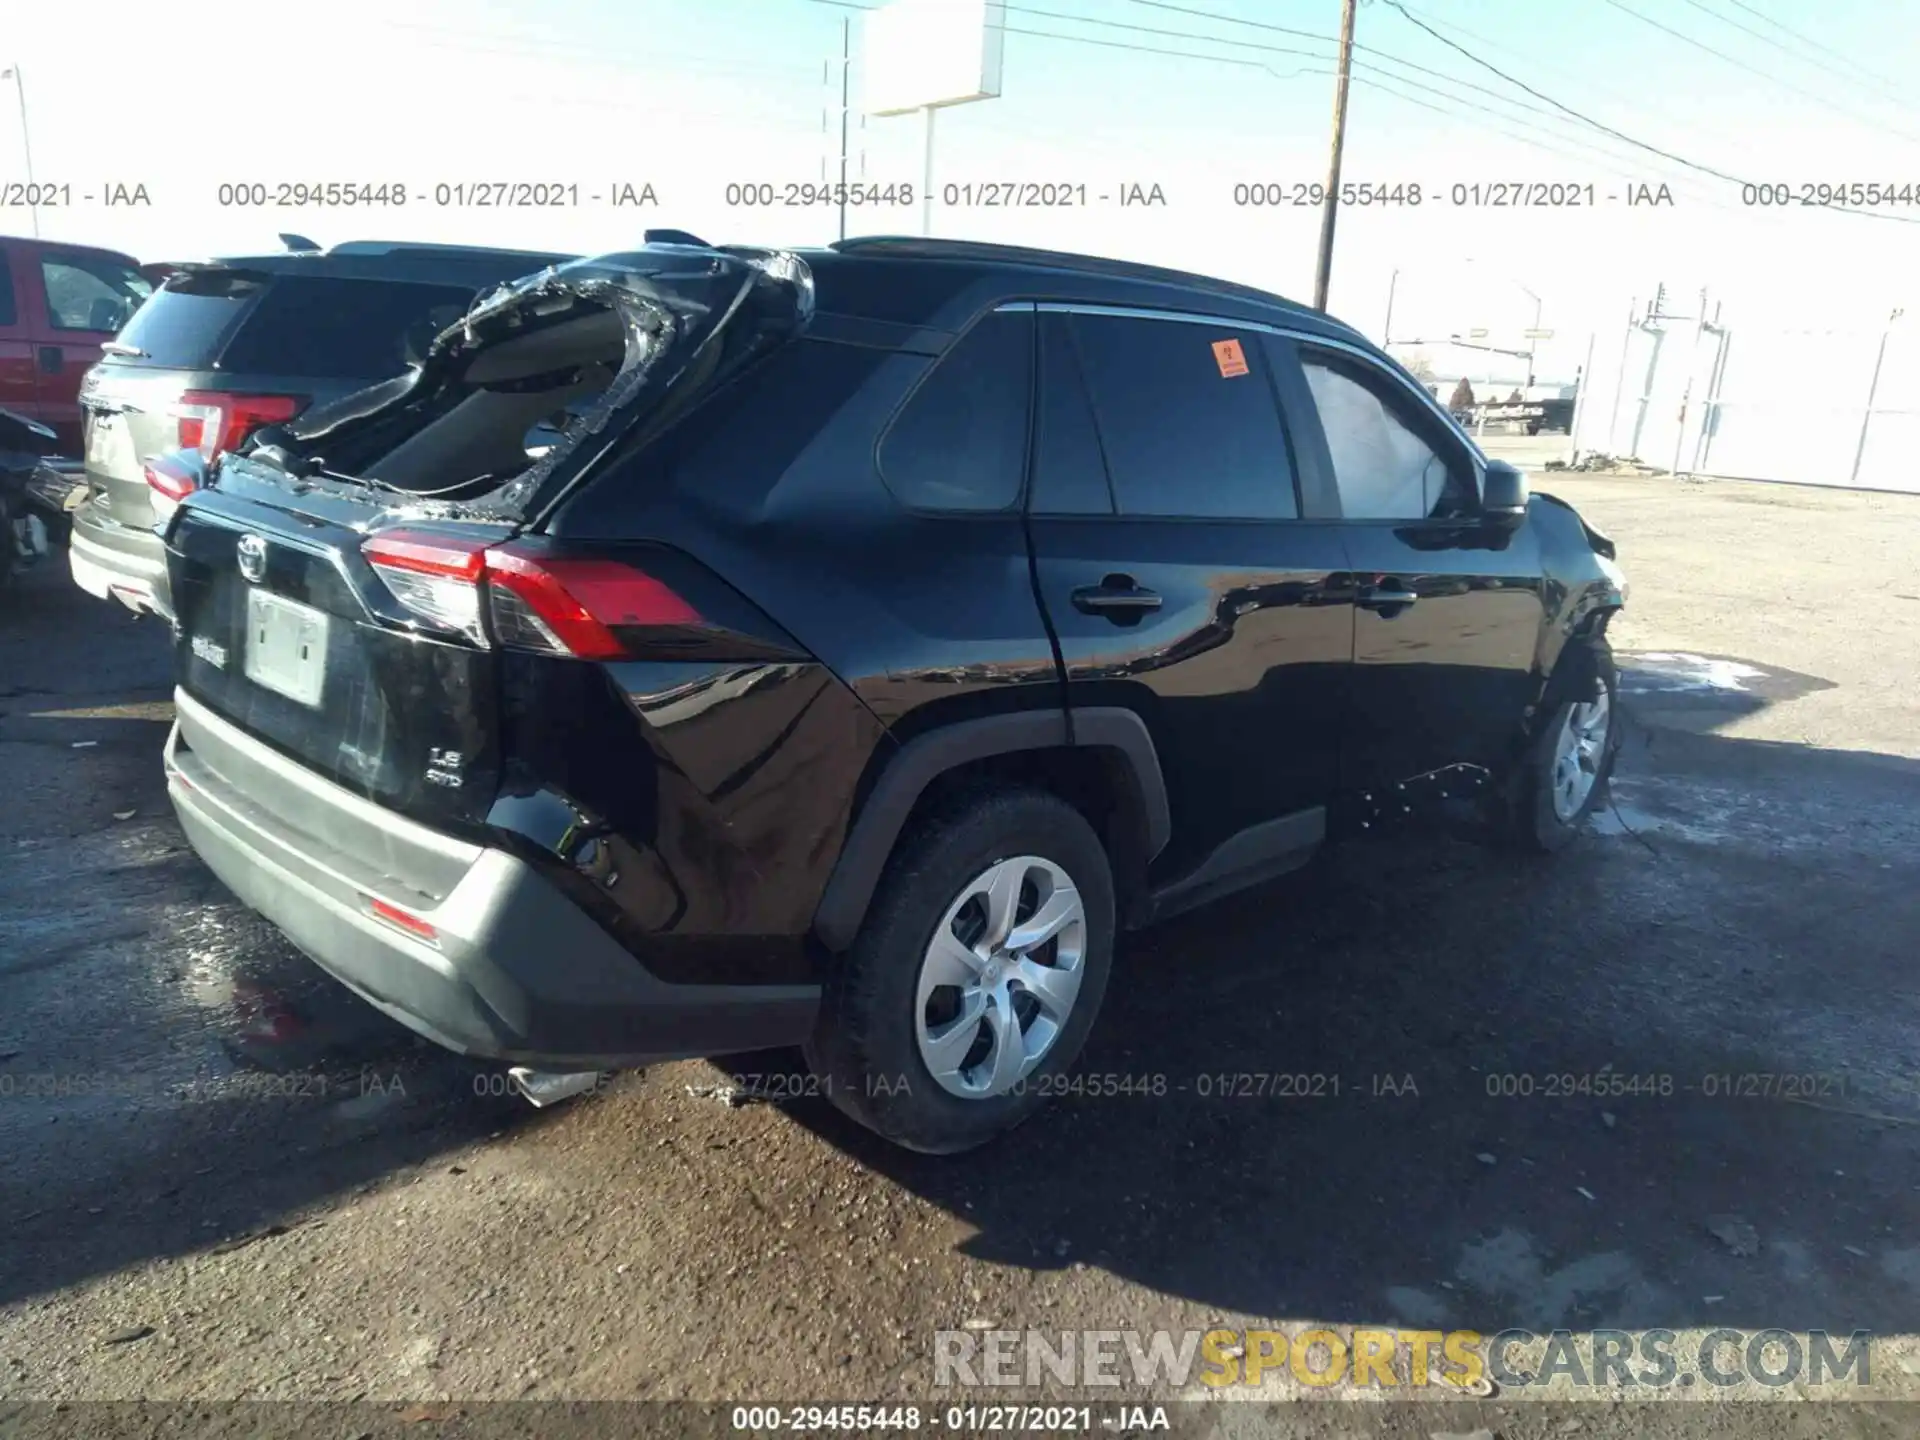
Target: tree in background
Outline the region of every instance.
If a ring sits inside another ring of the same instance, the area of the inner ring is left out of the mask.
[[[1523,398],[1519,389],[1515,388],[1508,397],[1508,403],[1520,403]]]
[[[1406,367],[1412,376],[1424,384],[1430,385],[1436,377],[1433,365],[1430,359],[1424,354],[1415,354],[1406,360]]]
[[[1449,405],[1450,410],[1457,412],[1473,408],[1475,401],[1474,392],[1468,380],[1463,376],[1455,386]]]

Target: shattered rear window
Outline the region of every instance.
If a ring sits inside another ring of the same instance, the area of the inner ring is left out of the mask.
[[[559,493],[669,395],[710,383],[755,345],[734,340],[784,339],[802,330],[813,308],[812,276],[804,262],[789,252],[660,246],[549,268],[487,294],[433,339],[409,373],[309,412],[265,438],[306,477],[381,490],[395,496],[391,508],[408,514],[517,520],[540,496]]]

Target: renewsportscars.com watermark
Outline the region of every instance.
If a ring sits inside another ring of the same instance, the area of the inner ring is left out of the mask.
[[[1788,1385],[1868,1387],[1871,1383],[1871,1334],[1720,1329],[1684,1338],[1668,1329],[1535,1332],[1519,1328],[1493,1332],[1353,1328],[1349,1338],[1321,1326],[1295,1329],[937,1331],[934,1336],[935,1387],[1036,1387],[1052,1384],[1080,1387],[1256,1387],[1275,1384],[1486,1393],[1489,1381],[1506,1391],[1529,1388],[1682,1390],[1701,1388],[1708,1394],[1751,1384],[1774,1389]]]

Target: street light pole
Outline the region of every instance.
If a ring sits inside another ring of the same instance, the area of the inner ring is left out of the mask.
[[[1399,270],[1395,268],[1391,273],[1386,305],[1386,312],[1383,324],[1382,349],[1391,345],[1391,322]]]
[[[850,53],[851,47],[851,16],[843,16],[843,33],[842,37],[839,156],[838,220],[839,240],[846,240],[846,194],[848,179],[848,144]]]
[[[1327,306],[1347,112],[1356,7],[1356,0],[1343,0],[1343,12],[1335,94],[1331,151],[1316,269],[1314,308],[1325,313]]]
[[[1529,389],[1533,387],[1535,380],[1535,354],[1542,311],[1542,302],[1539,296],[1523,285],[1518,287],[1534,301],[1534,319],[1527,354],[1528,367],[1526,384]]]
[[[1881,337],[1868,389],[1861,426],[1848,484],[1856,485],[1864,457],[1888,342],[1894,325],[1903,317],[1904,310],[1896,307],[1891,313]]]
[[[29,195],[29,207],[34,237],[39,239],[40,233],[35,188],[26,103],[24,93],[24,80],[18,63],[0,71],[0,79],[11,79],[15,86],[20,117],[22,144]]]
[[[922,202],[921,233],[926,237],[931,237],[932,231],[934,168],[935,122],[937,107],[929,105],[924,108]]]

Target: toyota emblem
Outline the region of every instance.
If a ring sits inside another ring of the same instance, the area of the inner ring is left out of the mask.
[[[242,536],[237,543],[236,550],[238,565],[241,574],[247,581],[257,583],[264,577],[267,557],[267,544],[261,536],[250,533]]]

